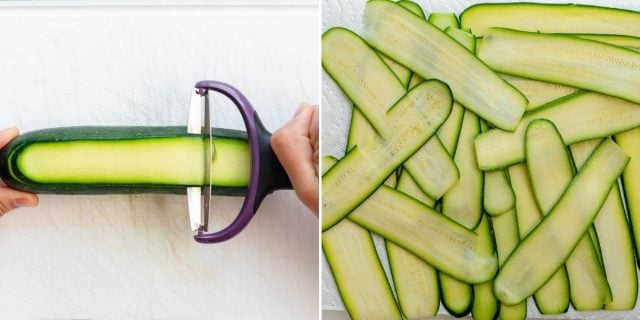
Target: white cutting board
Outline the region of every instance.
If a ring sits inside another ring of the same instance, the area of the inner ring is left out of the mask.
[[[339,158],[343,157],[352,107],[350,102],[326,72],[323,71],[322,80],[322,99],[323,121],[322,139],[323,143],[323,154],[332,155]],[[366,0],[356,0],[347,2],[339,0],[322,0],[322,26],[323,32],[330,28],[339,26],[348,28],[361,35],[363,30],[362,18]],[[322,310],[345,310],[326,259],[323,254],[321,263],[322,273]],[[474,4],[488,2],[515,2],[510,0],[456,0],[452,1],[442,0],[412,0],[421,5],[426,15],[435,12],[452,12],[459,14],[466,8]],[[612,319],[640,319],[640,301],[633,311],[617,312],[576,312],[571,307],[567,313],[545,318],[560,319],[592,319],[597,320]],[[615,7],[640,11],[640,3],[632,0],[581,0],[571,2],[576,3]],[[390,281],[392,281],[389,271],[386,253],[382,238],[374,234],[374,240],[380,259]],[[542,318],[533,302],[529,298],[528,311],[528,317]],[[549,0],[538,0],[531,2],[552,3],[567,3],[567,1]],[[439,314],[446,314],[445,308],[441,305]],[[335,316],[334,313],[326,312],[325,316]]]
[[[185,125],[192,84],[201,79],[223,80],[237,87],[249,98],[265,124],[272,132],[290,118],[299,102],[319,103],[319,52],[318,7],[316,0],[296,1],[262,1],[134,2],[0,2],[0,128],[16,125],[24,131],[48,127],[79,125]],[[202,245],[194,242],[188,226],[187,208],[184,196],[144,195],[73,196],[43,196],[37,209],[18,209],[0,219],[0,319],[102,318],[115,319],[313,319],[318,317],[318,222],[289,190],[269,195],[248,227],[237,237],[222,244]],[[240,116],[231,106],[216,100],[213,107],[216,126],[243,128]],[[213,221],[231,221],[241,204],[241,199],[215,197]]]

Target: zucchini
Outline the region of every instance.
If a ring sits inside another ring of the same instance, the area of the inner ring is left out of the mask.
[[[638,196],[640,193],[640,145],[638,142],[640,138],[640,128],[638,128],[615,135],[615,140],[619,145],[631,158],[630,164],[625,169],[622,179],[623,183],[623,188],[628,211],[629,221],[631,232],[634,238],[636,257],[640,266],[640,202]]]
[[[454,156],[454,160],[460,172],[460,178],[448,192],[443,196],[442,203],[442,210],[443,214],[469,229],[475,229],[479,223],[482,215],[482,200],[483,174],[477,167],[474,147],[473,142],[474,137],[480,133],[480,122],[477,116],[471,112],[467,110],[464,114],[463,122],[456,151]]]
[[[425,79],[438,78],[449,85],[457,101],[498,128],[509,130],[513,130],[522,116],[527,102],[522,94],[505,82],[464,47],[439,29],[392,2],[373,0],[366,3],[364,19],[365,25],[365,38],[370,45],[412,70]]]
[[[473,302],[471,311],[474,319],[483,320],[481,319],[493,320],[498,313],[499,308],[499,304],[493,293],[493,281],[488,281],[488,282],[473,285]],[[483,214],[481,221],[477,228],[475,230],[482,239],[482,241],[479,245],[489,253],[495,253],[495,248],[488,216]]]
[[[600,94],[589,92],[578,92],[568,97],[554,101],[535,111],[526,114],[514,132],[510,132],[494,129],[480,135],[475,139],[476,153],[479,166],[482,170],[494,170],[523,161],[525,157],[524,144],[525,129],[532,120],[544,118],[553,122],[560,132],[566,144],[570,144],[596,138],[602,138],[640,126],[640,109],[638,105],[624,100]]]
[[[492,216],[491,219],[496,246],[497,253],[500,267],[504,264],[508,257],[518,244],[520,240],[519,235],[517,218],[515,208],[514,208],[498,216]],[[500,304],[499,315],[499,319],[508,320],[523,320],[527,318],[527,305],[526,301],[513,305]]]
[[[350,149],[357,140],[370,140],[374,130],[384,138],[392,136],[384,130],[389,126],[387,114],[388,110],[406,93],[405,84],[401,83],[394,74],[381,60],[378,56],[362,39],[352,32],[342,28],[335,28],[326,32],[322,37],[323,48],[323,65],[328,74],[333,78],[357,107],[362,115],[369,122],[361,121],[353,124],[350,133]],[[449,189],[458,178],[458,172],[453,161],[439,141],[434,140],[427,143],[408,160],[404,164],[421,188],[429,195],[434,198],[440,198],[445,191]],[[374,129],[364,128],[370,125]]]
[[[495,253],[489,254],[477,246],[483,239],[471,230],[467,229],[409,196],[385,186],[382,186],[364,202],[349,214],[349,219],[376,233],[413,253],[437,269],[465,282],[472,283],[483,283],[491,279],[497,270],[497,259]]]
[[[411,156],[431,138],[450,112],[452,101],[451,93],[446,85],[436,80],[424,81],[409,92],[384,114],[385,125],[377,127],[383,139],[374,136],[370,137],[369,141],[354,148],[331,169],[322,176],[322,184],[323,192],[322,199],[322,229],[326,230],[340,220],[361,203],[400,165]],[[344,89],[350,87],[345,91],[356,90],[361,86],[348,84],[347,81],[337,81]],[[327,66],[327,62],[334,59],[322,59],[326,69],[331,71],[334,66]],[[364,104],[354,101],[361,109]],[[385,92],[375,93],[376,96],[385,94]],[[342,192],[346,189],[351,192]],[[328,37],[326,33],[322,38]]]
[[[334,227],[322,233],[322,248],[346,309],[352,319],[370,319],[374,317],[379,317],[385,319],[402,319],[401,315],[386,277],[382,266],[378,258],[372,237],[368,230],[348,220],[344,219]],[[322,170],[326,173],[338,160],[325,155],[322,159]]]
[[[471,6],[462,12],[460,16],[461,26],[465,28],[470,28],[473,34],[479,37],[485,36],[489,28],[499,27],[532,32],[553,33],[579,33],[610,34],[636,36],[640,36],[640,13],[628,10],[576,4],[509,3],[484,3]]]
[[[530,232],[542,221],[542,214],[537,206],[526,165],[523,163],[509,167],[509,173],[516,201],[516,210],[519,234],[521,239],[525,239]],[[570,299],[569,292],[569,284],[565,267],[561,266],[556,270],[540,288],[536,288],[534,298],[536,304],[541,313],[546,314],[557,314],[565,312],[568,308]],[[510,304],[507,300],[502,302]]]
[[[632,50],[607,44],[601,42],[564,35],[552,34],[544,34],[503,29],[490,29],[485,35],[477,49],[477,56],[494,70],[499,72],[543,81],[556,83],[601,93],[640,103],[640,90],[636,89],[640,86],[640,53]]]
[[[553,83],[545,82],[524,78],[508,75],[501,75],[502,78],[521,92],[527,98],[529,103],[526,108],[527,111],[531,111],[543,106],[548,103],[555,100],[572,94],[578,91],[578,89]]]
[[[539,119],[530,123],[527,129],[525,137],[527,166],[531,180],[531,184],[538,206],[544,215],[549,212],[569,184],[574,174],[573,165],[564,142],[553,123],[545,119]],[[585,233],[565,263],[569,281],[571,303],[577,311],[601,309],[605,303],[611,301],[611,292],[596,250],[589,234]]]
[[[395,288],[396,295],[403,315],[409,319],[418,319],[437,315],[439,304],[439,289],[436,270],[423,260],[406,250],[390,241],[386,240],[386,244],[387,254]],[[408,175],[407,171],[403,171],[400,175],[396,189],[420,201],[427,206],[432,207],[436,202],[432,199],[428,198]]]
[[[142,193],[185,193],[188,186],[200,186],[204,184],[204,139],[199,135],[187,134],[186,127],[65,127],[39,130],[22,134],[3,149],[0,155],[0,176],[11,187],[32,192],[64,194]],[[246,140],[246,133],[227,129],[216,129],[214,133],[213,143],[212,176],[213,191],[218,194],[229,195],[242,195],[249,181],[250,165],[249,145]]]
[[[507,173],[505,170],[488,171],[484,173],[484,182],[483,203],[484,209],[490,216],[496,216],[506,212],[514,208],[515,204],[515,196],[511,187]]]
[[[626,36],[606,34],[572,34],[572,36],[576,36],[581,38],[593,40],[602,42],[622,47],[633,48],[640,48],[640,38],[632,36]]]
[[[476,40],[473,34],[464,31],[456,28],[450,28],[445,29],[446,34],[451,37],[466,48],[472,53],[475,54],[476,48]]]
[[[629,159],[619,147],[610,140],[605,140],[598,147],[573,179],[561,197],[541,223],[533,230],[529,234],[512,253],[496,276],[494,284],[494,291],[498,299],[507,304],[515,304],[523,301],[545,284],[548,280],[566,260],[584,234],[592,223],[607,197],[612,186],[627,164]],[[543,254],[546,259],[539,259]]]
[[[470,111],[466,110],[464,116],[454,157],[455,162],[460,172],[460,178],[448,192],[442,197],[442,213],[454,221],[471,230],[476,228],[480,222],[482,215],[482,201],[483,173],[478,170],[475,160],[473,138],[480,133],[480,119]],[[444,273],[439,273],[439,278],[442,295],[442,301],[447,311],[456,316],[460,317],[471,311],[473,298],[473,289],[471,285],[455,279]]]
[[[453,28],[458,29],[459,27],[459,23],[455,13],[448,13],[434,12],[429,15],[428,22],[434,26],[442,30],[449,28]]]
[[[601,248],[602,260],[612,295],[612,301],[606,303],[604,307],[607,310],[629,310],[634,308],[638,294],[638,279],[636,271],[632,241],[619,188],[614,186],[611,190],[604,204],[594,222],[598,237],[599,244]],[[571,145],[571,150],[576,167],[580,168],[601,141],[596,139]],[[618,144],[624,152],[631,156],[630,162],[623,174],[627,173],[637,159],[626,148],[625,141],[618,140]],[[638,139],[632,142],[637,145]]]
[[[396,2],[400,5],[406,9],[412,12],[424,20],[426,17],[423,10],[422,9],[419,4],[409,0],[403,0]]]

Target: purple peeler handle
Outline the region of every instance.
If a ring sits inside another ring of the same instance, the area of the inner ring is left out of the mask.
[[[212,243],[225,241],[235,236],[247,226],[265,196],[275,190],[282,189],[291,189],[291,183],[270,146],[270,133],[265,129],[253,107],[243,94],[232,86],[222,82],[206,80],[197,82],[195,86],[198,90],[212,90],[224,95],[232,101],[241,113],[246,129],[249,144],[251,152],[251,167],[250,180],[240,212],[231,224],[219,231],[212,233],[205,233],[201,230],[194,237],[197,242],[204,243]]]

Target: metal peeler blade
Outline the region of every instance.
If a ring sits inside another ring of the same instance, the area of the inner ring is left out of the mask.
[[[211,130],[209,102],[207,91],[203,90],[197,90],[192,93],[189,109],[189,117],[187,127],[187,133],[202,135],[204,142],[204,160],[204,193],[201,187],[187,187],[187,193],[188,209],[191,231],[198,233],[207,231],[208,219],[210,211],[211,193],[211,162],[213,150],[211,140]],[[202,112],[204,108],[204,125],[202,122]]]

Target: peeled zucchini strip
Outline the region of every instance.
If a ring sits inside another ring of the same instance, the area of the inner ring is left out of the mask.
[[[476,137],[475,142],[478,164],[482,170],[493,170],[505,167],[525,160],[524,136],[526,128],[532,120],[544,118],[553,122],[560,132],[565,143],[570,144],[596,138],[602,138],[640,126],[640,106],[621,99],[590,92],[578,92],[568,97],[560,99],[550,103],[536,111],[526,114],[514,132],[508,132],[497,129],[493,129]]]
[[[573,179],[564,193],[547,216],[543,220],[520,244],[510,256],[496,276],[494,284],[494,291],[499,300],[507,304],[513,304],[520,303],[543,285],[556,271],[568,257],[592,223],[607,197],[612,186],[627,164],[629,159],[619,147],[610,140],[605,140],[598,147]]]
[[[409,196],[385,186],[382,186],[350,214],[349,219],[376,233],[415,254],[437,269],[467,283],[484,283],[493,277],[497,268],[497,259],[495,253],[489,254],[479,246],[482,240],[480,236],[472,231],[467,229]]]
[[[531,111],[539,108],[550,102],[577,92],[578,89],[558,84],[540,81],[503,74],[501,77],[506,81],[517,89],[527,98],[529,103],[526,108],[526,111]]]
[[[525,239],[530,232],[542,221],[543,217],[542,213],[537,205],[531,184],[530,177],[527,171],[527,166],[523,163],[509,167],[509,173],[516,198],[516,211],[519,234],[521,239]],[[543,286],[535,290],[534,297],[535,303],[542,314],[556,314],[566,312],[570,302],[568,277],[565,267],[561,266],[551,275],[545,281]]]
[[[365,38],[369,44],[426,79],[435,78],[442,80],[449,85],[458,102],[495,126],[507,130],[513,130],[522,116],[527,102],[523,95],[504,81],[463,46],[454,40],[441,30],[394,3],[387,1],[373,0],[366,3],[364,19],[365,25]]]
[[[638,281],[634,257],[634,251],[632,239],[626,217],[620,190],[616,185],[610,192],[594,223],[602,256],[602,261],[612,295],[612,301],[605,303],[604,310],[629,310],[634,308],[638,294]],[[599,140],[591,140],[571,145],[571,150],[576,168],[580,168],[598,145],[602,142]],[[634,166],[634,162],[639,160],[626,148],[625,141],[617,140],[620,147],[624,152],[631,156],[630,162],[625,169],[623,175]],[[637,145],[638,138],[634,138],[633,143]]]
[[[335,28],[326,32],[322,37],[323,49],[323,65],[328,74],[333,78],[358,108],[359,112],[354,113],[354,121],[350,131],[349,148],[356,144],[355,141],[369,139],[377,132],[384,140],[394,135],[389,130],[387,112],[406,92],[405,86],[370,47],[359,37],[351,31],[341,28]],[[450,156],[439,141],[430,141],[405,163],[405,167],[409,170],[412,176],[424,191],[433,198],[440,198],[458,178],[458,171]]]
[[[527,166],[536,201],[543,214],[548,213],[570,183],[574,173],[573,165],[566,146],[553,123],[545,119],[539,119],[532,122],[528,127],[525,138]],[[609,285],[596,250],[589,234],[585,233],[565,263],[569,280],[571,302],[574,308],[579,311],[601,309],[603,305],[612,299]]]
[[[477,56],[493,69],[499,72],[543,81],[556,83],[601,93],[640,103],[640,53],[627,49],[592,40],[584,39],[565,35],[525,32],[503,29],[490,29],[478,46]]]
[[[322,246],[337,287],[346,308],[352,319],[369,319],[377,316],[387,319],[402,319],[401,315],[379,259],[370,232],[349,220],[345,219],[329,230],[322,233]],[[322,156],[322,173],[327,171],[338,161],[333,156]]]
[[[551,4],[529,3],[485,3],[471,6],[460,15],[461,27],[470,28],[473,34],[479,37],[486,35],[489,28],[499,27],[532,32],[553,33],[584,33],[626,35],[640,37],[640,13],[628,10],[576,4]]]
[[[435,316],[437,314],[439,305],[439,287],[436,270],[423,260],[410,252],[386,239],[386,248],[396,293],[400,307],[404,316],[409,319],[417,319]],[[396,189],[418,200],[427,206],[432,207],[436,202],[432,199],[428,198],[409,176],[407,171],[403,171],[400,176]]]
[[[498,216],[491,217],[493,232],[496,244],[496,249],[500,267],[504,264],[508,257],[518,244],[520,240],[519,235],[517,218],[515,208],[514,208]],[[527,318],[527,302],[526,301],[513,305],[500,304],[499,319],[510,320],[523,320]]]

